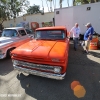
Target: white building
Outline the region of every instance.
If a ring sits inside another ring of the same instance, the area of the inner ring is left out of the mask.
[[[48,22],[53,22],[54,14],[54,12],[50,12],[48,13],[44,13],[44,15],[39,14],[41,13],[37,14],[27,15],[20,17],[19,17],[14,20],[14,19],[6,21],[4,21],[3,26],[7,28],[8,27],[14,27],[19,25],[17,24],[20,24],[22,22],[28,23],[27,22],[29,23],[29,28],[31,28],[31,22],[35,22],[39,23],[39,27],[42,27],[42,23],[45,22],[43,23]]]

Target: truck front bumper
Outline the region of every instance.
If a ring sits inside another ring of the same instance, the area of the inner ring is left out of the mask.
[[[44,72],[33,70],[24,68],[14,65],[13,64],[14,68],[15,69],[16,69],[21,72],[24,72],[30,74],[44,77],[53,79],[60,80],[64,79],[64,78],[66,74],[67,73],[61,74],[56,74]]]

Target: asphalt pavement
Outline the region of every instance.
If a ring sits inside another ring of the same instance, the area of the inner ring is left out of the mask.
[[[37,76],[31,75],[21,74],[23,73],[17,74],[19,73],[18,71],[13,69],[13,67],[11,59],[8,59],[0,60],[0,100],[80,100],[100,100],[100,50],[91,50],[89,54],[83,54],[82,51],[83,49],[80,45],[77,51],[74,51],[72,42],[70,43],[69,58],[67,72],[64,80],[60,80],[60,81],[52,79],[45,78]],[[86,91],[86,94],[81,98],[77,98],[74,94],[71,88],[71,83],[74,81],[79,81]]]

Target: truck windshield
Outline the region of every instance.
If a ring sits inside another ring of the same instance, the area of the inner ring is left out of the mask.
[[[61,39],[59,40],[65,39],[66,35],[65,36],[65,31],[63,30],[42,30],[44,31],[40,30],[38,31],[36,31],[36,33],[35,38],[38,39],[50,39],[53,40],[51,39],[55,40],[53,39],[58,40]]]
[[[4,29],[2,33],[2,37],[16,37],[17,35],[17,31],[13,29]]]

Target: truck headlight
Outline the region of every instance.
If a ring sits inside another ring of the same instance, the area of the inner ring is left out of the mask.
[[[61,73],[61,68],[59,67],[55,67],[54,70],[55,73]]]

